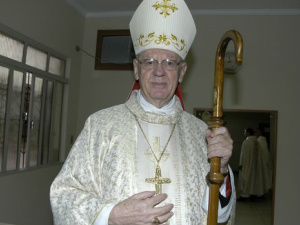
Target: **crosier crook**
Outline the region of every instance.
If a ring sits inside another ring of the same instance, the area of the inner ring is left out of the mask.
[[[241,66],[243,58],[243,41],[240,33],[234,30],[228,30],[222,37],[217,48],[215,65],[214,98],[213,115],[209,122],[210,126],[212,130],[216,129],[220,127],[224,124],[223,115],[223,94],[224,72],[224,58],[226,50],[228,43],[232,40],[234,44],[235,48],[235,53],[236,63]],[[208,174],[208,178],[210,182],[209,204],[208,208],[208,212],[207,225],[216,225],[217,223],[218,212],[219,190],[220,186],[223,182],[224,178],[220,172],[221,162],[221,157],[212,157],[211,160],[211,168]]]

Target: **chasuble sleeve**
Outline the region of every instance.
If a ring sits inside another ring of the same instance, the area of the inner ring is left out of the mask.
[[[230,178],[231,191],[231,195],[227,198],[229,198],[228,204],[222,206],[222,204],[220,200],[219,199],[218,210],[218,223],[223,223],[228,222],[229,225],[230,223],[231,225],[232,221],[227,221],[232,217],[232,218],[235,217],[231,214],[234,213],[236,198],[235,190],[234,179],[232,179],[234,176],[232,171],[229,165],[228,166],[229,172],[231,179]],[[204,194],[202,205],[203,210],[207,213],[208,213],[209,193],[209,186],[207,186],[207,187]],[[226,183],[224,182],[220,188],[220,194],[224,196],[226,196]]]
[[[91,146],[94,141],[91,139],[95,138],[93,132],[91,125],[94,122],[89,118],[86,123],[84,128],[77,139],[68,156],[60,172],[52,184],[50,194],[51,205],[54,218],[54,224],[59,225],[75,225],[73,224],[89,225],[93,224],[105,206],[112,202],[103,198],[101,192],[101,186],[99,183],[98,177],[100,177],[99,173],[96,168],[98,168],[93,158],[95,157],[96,151],[94,150],[95,146]]]

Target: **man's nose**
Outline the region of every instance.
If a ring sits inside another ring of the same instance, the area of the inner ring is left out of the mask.
[[[154,75],[159,76],[161,76],[165,75],[165,71],[163,67],[163,64],[161,63],[157,63],[157,65],[155,69],[154,70]]]

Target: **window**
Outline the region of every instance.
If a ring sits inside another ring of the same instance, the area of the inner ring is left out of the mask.
[[[62,147],[62,125],[64,97],[68,83],[65,72],[66,64],[66,58],[58,53],[22,35],[15,32],[0,24],[0,173],[15,171],[19,171],[52,163],[59,162],[59,158]]]

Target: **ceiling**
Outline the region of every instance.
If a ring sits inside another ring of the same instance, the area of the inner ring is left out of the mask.
[[[246,1],[240,0],[186,0],[186,2],[193,14],[240,14],[285,14],[289,15],[293,14],[300,15],[300,0],[250,0]],[[135,10],[142,0],[65,0],[85,17],[100,17],[113,16],[132,15]],[[163,0],[156,0],[161,1]]]

